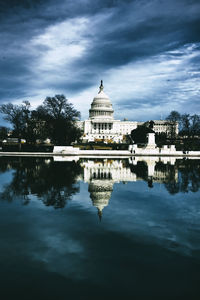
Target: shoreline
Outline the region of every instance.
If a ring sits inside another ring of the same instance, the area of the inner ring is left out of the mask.
[[[195,157],[200,159],[200,152],[192,154],[178,154],[180,153],[174,154],[169,154],[165,154],[159,153],[161,154],[139,153],[132,153],[128,151],[112,150],[81,150],[80,152],[74,153],[71,152],[67,153],[39,152],[0,152],[0,156],[11,156],[32,157],[52,157],[56,156],[63,157],[73,157],[71,156],[78,157],[88,157],[92,158],[99,157],[103,157],[101,158],[108,157],[122,158],[133,157],[170,157],[195,158]]]

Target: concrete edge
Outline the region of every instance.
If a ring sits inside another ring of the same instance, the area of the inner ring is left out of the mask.
[[[68,156],[88,157],[120,157],[118,158],[127,157],[176,157],[183,157],[181,158],[193,157],[200,158],[200,154],[143,154],[123,153],[115,153],[117,152],[113,153],[109,150],[108,151],[110,152],[104,153],[100,153],[95,150],[94,153],[56,153],[50,152],[52,153],[36,152],[0,152],[0,156],[26,156],[35,157],[33,156],[40,157],[44,157],[63,156],[61,157]]]

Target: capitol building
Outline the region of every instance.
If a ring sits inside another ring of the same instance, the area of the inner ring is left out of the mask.
[[[114,119],[114,112],[112,104],[109,98],[104,91],[103,81],[101,81],[98,94],[94,98],[91,104],[91,107],[89,111],[89,119],[84,121],[78,121],[77,125],[83,132],[82,142],[92,142],[97,141],[112,142],[121,143],[126,135],[130,135],[132,130],[136,129],[138,125],[145,124],[142,122],[124,120],[124,121]],[[173,122],[165,121],[161,120],[161,121],[154,120],[153,123],[154,124],[153,131],[160,133],[164,132],[168,134],[172,131],[172,127],[175,127],[175,132],[178,133],[178,124]]]

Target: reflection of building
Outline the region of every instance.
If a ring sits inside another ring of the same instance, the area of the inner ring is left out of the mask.
[[[91,180],[102,180],[103,182],[107,180],[114,182],[112,183],[123,181],[135,181],[136,179],[134,175],[135,174],[132,174],[130,169],[128,165],[126,167],[124,164],[125,160],[98,159],[94,160],[86,160],[86,161],[81,163],[81,164],[84,168],[84,181],[87,182],[91,182]]]
[[[88,183],[88,189],[93,205],[97,208],[100,219],[102,215],[103,208],[107,206],[111,197],[112,192],[114,183],[124,182],[128,182],[130,181],[135,182],[138,180],[143,180],[150,181],[151,181],[151,187],[153,182],[167,182],[169,179],[169,173],[176,182],[178,179],[178,172],[174,165],[175,165],[175,159],[172,157],[167,158],[167,157],[162,158],[156,157],[146,157],[144,161],[144,157],[133,157],[128,160],[114,160],[106,159],[86,160],[81,162],[81,166],[83,167],[83,180]],[[173,172],[170,174],[170,165]]]
[[[89,183],[89,188],[88,188],[93,205],[98,209],[98,214],[101,220],[102,214],[102,212],[103,208],[107,206],[111,197],[111,196],[113,189],[113,182],[108,180],[103,181],[101,180],[94,180]]]
[[[136,181],[136,176],[131,171],[129,167],[124,165],[124,161],[120,160],[113,160],[106,159],[102,160],[88,160],[81,163],[84,171],[83,174],[83,178],[86,183],[87,181],[89,185],[88,188],[93,204],[98,210],[98,214],[101,219],[103,208],[108,205],[113,189],[114,183],[118,183],[122,181],[124,182],[131,181]]]
[[[103,140],[109,142],[122,142],[124,135],[130,135],[132,130],[137,128],[138,125],[141,125],[145,123],[140,122],[124,120],[125,121],[115,120],[113,116],[114,112],[111,101],[108,96],[104,93],[103,89],[104,89],[102,81],[101,82],[99,92],[94,98],[91,104],[91,108],[89,111],[89,119],[84,121],[78,121],[77,123],[78,127],[82,129],[84,133],[83,136],[83,141],[98,141]],[[153,130],[160,133],[165,131],[167,133],[172,132],[172,128],[174,128],[174,123],[165,121],[156,121],[152,121],[154,125]],[[178,133],[178,124],[176,124],[175,132]]]
[[[146,176],[147,178],[151,178],[153,182],[157,182],[162,183],[167,182],[169,179],[169,175],[171,175],[172,176],[174,181],[178,182],[178,170],[175,166],[176,159],[173,157],[146,157],[144,160],[144,157],[140,156],[136,157],[131,157],[129,160],[130,165],[137,166],[139,162],[143,162],[146,166]],[[141,180],[144,179],[139,177],[141,176],[136,175],[137,180]],[[169,172],[173,170],[173,174]],[[171,170],[170,170],[170,166],[172,167]]]

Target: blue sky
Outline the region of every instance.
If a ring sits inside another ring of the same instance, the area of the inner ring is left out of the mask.
[[[24,100],[29,100],[34,108],[48,96],[53,96],[57,94],[64,94],[81,113],[82,119],[86,119],[93,97],[97,94],[100,80],[104,80],[105,91],[109,96],[113,104],[116,120],[125,118],[138,121],[165,118],[171,110],[177,110],[182,113],[199,113],[200,105],[200,2],[189,0],[138,0],[133,1],[125,0],[74,0],[54,0],[7,0],[0,4],[0,103],[20,103]]]

